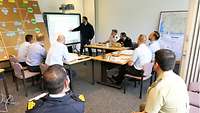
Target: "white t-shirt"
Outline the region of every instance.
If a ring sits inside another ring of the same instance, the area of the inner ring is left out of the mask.
[[[36,43],[32,43],[29,47],[26,61],[26,64],[30,66],[39,66],[41,63],[46,54],[45,49],[43,46],[44,45],[40,42],[34,42]]]
[[[58,42],[54,42],[51,46],[47,54],[47,57],[45,63],[50,66],[56,64],[63,65],[64,62],[68,62],[75,59],[76,58],[72,58],[72,55],[69,53],[68,52],[67,46],[63,44]]]
[[[29,42],[25,42],[21,44],[20,45],[18,51],[18,56],[17,57],[19,62],[25,62],[26,60],[27,55],[29,46],[30,46],[30,43]]]
[[[132,60],[133,62],[134,67],[138,70],[144,69],[143,68],[143,66],[148,63],[151,62],[152,56],[152,54],[149,48],[144,44],[140,44],[134,51]]]
[[[109,40],[110,43],[116,43],[119,39],[117,35],[113,36],[114,35],[110,35]]]

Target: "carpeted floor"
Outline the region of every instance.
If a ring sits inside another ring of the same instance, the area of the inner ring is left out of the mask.
[[[132,111],[136,111],[138,110],[138,106],[142,103],[145,97],[141,100],[140,98],[139,100],[139,85],[135,88],[132,82],[131,81],[129,87],[128,85],[127,93],[123,94],[122,88],[121,90],[98,84],[92,85],[90,80],[90,72],[88,72],[88,65],[86,64],[81,64],[74,67],[73,67],[76,73],[76,75],[73,81],[73,88],[76,93],[80,93],[85,95],[86,100],[85,107],[86,105],[85,112],[86,113],[131,113]],[[7,73],[7,78],[6,78],[8,85],[10,94],[14,96],[16,103],[15,105],[8,105],[8,108],[9,112],[7,113],[24,113],[26,106],[27,100],[41,93],[41,92],[38,86],[31,86],[31,82],[28,89],[29,95],[28,97],[25,97],[23,90],[22,84],[20,84],[20,89],[18,93],[16,90],[15,85],[13,81],[12,80],[11,73]],[[144,89],[146,90],[149,84],[149,81],[145,81],[144,84]],[[0,82],[0,91],[4,90],[3,89],[3,85],[1,80]],[[144,94],[145,96],[145,92],[144,90]]]

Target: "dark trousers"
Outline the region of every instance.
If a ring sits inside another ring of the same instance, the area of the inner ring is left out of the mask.
[[[143,76],[144,71],[142,70],[138,70],[133,66],[131,66],[125,65],[121,67],[120,70],[119,75],[114,79],[118,81],[118,82],[122,82],[124,78],[125,73],[126,74],[130,74],[135,76],[139,76],[139,77]]]
[[[84,47],[87,43],[88,46],[90,43],[89,39],[88,41],[81,41],[80,54],[82,55]],[[92,56],[92,52],[91,48],[88,48],[89,55]]]
[[[23,67],[29,66],[25,63],[27,62],[19,62],[22,66]]]
[[[41,72],[40,67],[41,66],[29,66],[28,64],[28,70],[31,72]]]

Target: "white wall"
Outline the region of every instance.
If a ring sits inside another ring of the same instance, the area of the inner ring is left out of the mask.
[[[87,17],[88,17],[89,22],[94,26],[95,26],[95,2],[94,1],[96,0],[83,0],[83,15]]]
[[[148,35],[150,31],[157,30],[158,26],[160,11],[168,10],[172,11],[173,10],[187,10],[188,8],[188,1],[190,0],[96,0],[96,40],[97,42],[106,40],[108,37],[112,28],[116,28],[119,32],[123,31],[127,32],[128,36],[132,38],[132,39],[136,37],[138,34],[143,33]]]
[[[83,0],[83,15],[87,17],[90,24],[91,23],[93,26],[95,30],[95,0]],[[92,43],[95,42],[95,35],[92,41]]]

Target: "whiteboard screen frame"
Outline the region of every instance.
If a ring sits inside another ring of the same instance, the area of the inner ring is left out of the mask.
[[[173,45],[176,38],[177,41],[176,42],[180,41],[179,42],[181,43],[177,44],[176,44],[176,50],[171,50],[175,52],[176,56],[176,60],[181,60],[183,48],[184,39],[185,35],[185,32],[184,32],[181,34],[173,35],[175,34],[170,34],[170,32],[167,38],[162,36],[164,36],[164,35],[161,30],[161,23],[164,15],[171,14],[184,14],[187,18],[188,12],[187,10],[180,10],[178,11],[161,11],[160,14],[159,22],[158,31],[160,33],[160,37],[159,41],[162,46],[164,42],[169,43],[168,46],[170,47],[164,47],[165,49],[169,49],[173,46],[171,45],[175,46],[175,45]],[[185,24],[185,29],[184,27],[185,31],[186,31],[186,27],[187,27]],[[186,24],[188,24],[187,23],[187,19],[185,23]],[[163,46],[160,47],[163,48]],[[171,39],[173,40],[170,40]]]
[[[74,13],[67,14],[65,13],[59,13],[55,12],[57,13],[53,12],[44,12],[43,15],[44,20],[47,30],[49,37],[50,42],[52,43],[53,42],[51,38],[52,36],[49,35],[53,33],[50,33],[48,21],[48,16],[52,16],[50,15],[57,16],[55,15],[61,16],[59,15],[68,16],[77,16],[78,18],[79,23],[75,26],[72,27],[74,28],[67,29],[66,27],[66,32],[70,32],[69,30],[71,30],[79,26],[80,26],[81,22],[81,18],[80,14]],[[71,32],[72,33],[79,36],[79,40],[74,42],[65,42],[65,45],[71,45],[80,43],[81,39],[80,31],[76,32]],[[54,32],[54,36],[56,36],[56,34],[62,33],[63,32],[59,32],[55,34]],[[66,38],[69,36],[65,36]],[[54,38],[56,37],[52,37]]]

